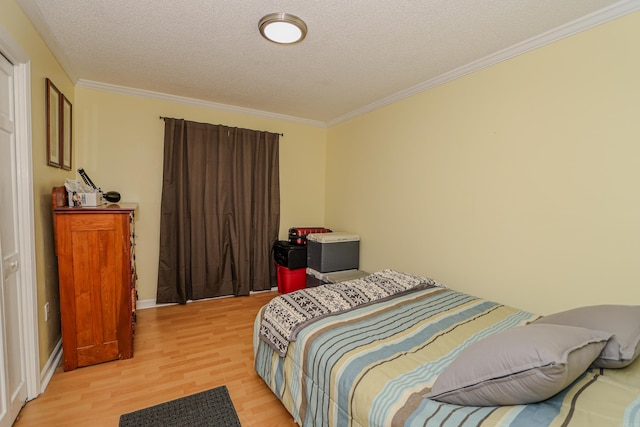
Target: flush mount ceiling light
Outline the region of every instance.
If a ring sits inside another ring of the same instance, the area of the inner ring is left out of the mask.
[[[305,38],[307,31],[307,26],[301,19],[293,15],[285,13],[273,13],[263,17],[259,23],[259,28],[261,35],[270,41],[281,44],[291,44],[299,42]]]

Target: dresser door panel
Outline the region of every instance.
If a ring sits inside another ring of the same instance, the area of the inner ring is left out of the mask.
[[[129,213],[70,213],[57,215],[56,219],[62,318],[64,365],[65,370],[132,356],[132,336],[131,291]]]

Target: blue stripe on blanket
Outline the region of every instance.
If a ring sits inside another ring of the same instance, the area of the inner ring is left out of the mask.
[[[636,426],[640,425],[640,395],[638,398],[634,400],[632,404],[627,407],[624,414],[624,426]]]

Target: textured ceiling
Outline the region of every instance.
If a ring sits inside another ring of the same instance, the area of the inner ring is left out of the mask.
[[[139,89],[298,118],[322,124],[335,123],[406,93],[478,65],[487,64],[640,8],[639,0],[406,0],[385,1],[367,0],[284,1],[262,0],[17,0],[73,80],[80,85],[98,83]],[[260,17],[273,12],[287,12],[298,16],[306,22],[309,30],[305,41],[294,45],[277,45],[262,39],[257,28]]]

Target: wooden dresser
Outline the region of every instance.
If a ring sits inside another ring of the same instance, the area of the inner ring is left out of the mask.
[[[114,203],[93,207],[72,208],[68,207],[53,207],[56,253],[58,262],[64,370],[68,371],[76,368],[118,359],[133,358],[133,340],[135,323],[136,279],[134,247],[134,213],[137,205],[128,203]]]

